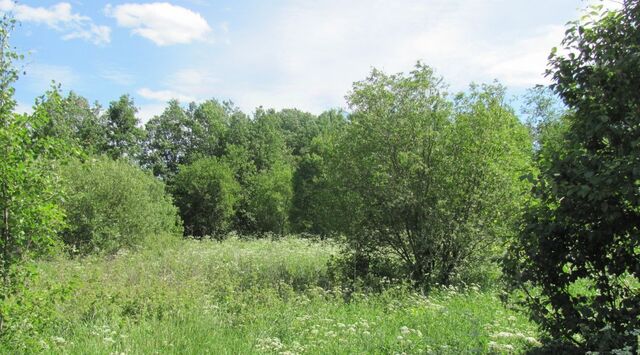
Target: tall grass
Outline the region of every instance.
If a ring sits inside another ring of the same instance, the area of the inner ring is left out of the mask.
[[[111,258],[90,257],[76,260],[63,259],[41,262],[37,266],[40,277],[30,288],[31,292],[41,291],[43,296],[57,285],[69,286],[71,291],[63,300],[42,299],[43,304],[55,308],[47,322],[24,333],[24,340],[0,344],[0,352],[38,352],[56,354],[167,354],[308,353],[312,354],[351,353],[503,353],[522,352],[537,344],[535,328],[525,319],[504,309],[495,294],[471,288],[467,290],[442,289],[426,297],[402,285],[390,285],[381,293],[370,294],[341,289],[328,278],[326,264],[337,249],[334,245],[292,238],[275,241],[267,240],[242,241],[234,238],[221,243],[208,241],[186,241],[167,243],[135,253],[121,253]]]

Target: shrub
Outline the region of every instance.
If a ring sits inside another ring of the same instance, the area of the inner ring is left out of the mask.
[[[240,185],[235,181],[232,169],[225,163],[215,158],[203,158],[190,165],[182,166],[172,183],[172,190],[185,226],[185,233],[196,237],[211,236],[217,239],[222,239],[223,235],[228,231],[235,212],[235,206],[240,194]]]
[[[336,205],[334,219],[345,235],[354,255],[358,256],[355,273],[366,274],[372,271],[373,254],[401,260],[404,276],[426,288],[439,284],[449,285],[457,280],[463,269],[491,263],[491,255],[500,254],[503,239],[515,231],[515,222],[526,188],[518,177],[528,168],[531,148],[528,132],[505,103],[504,89],[498,85],[473,86],[467,95],[458,95],[453,103],[444,91],[443,85],[430,68],[419,64],[411,74],[388,75],[375,70],[367,80],[356,83],[348,99],[352,113],[342,135],[338,138],[330,170],[335,188],[334,195],[342,198]]]
[[[62,236],[65,242],[82,253],[97,252],[112,253],[123,247],[131,248],[139,245],[145,238],[164,233],[179,234],[181,229],[176,209],[173,205],[170,197],[166,194],[164,184],[138,168],[124,161],[115,161],[102,157],[83,162],[76,160],[62,167],[62,174],[68,198],[64,201],[63,206],[67,215],[68,227]]]
[[[525,227],[506,258],[505,270],[512,287],[535,321],[552,337],[574,347],[577,352],[634,353],[639,350],[640,307],[640,121],[638,87],[640,80],[640,58],[638,54],[638,39],[640,35],[640,1],[624,1],[622,11],[600,13],[596,11],[582,23],[575,22],[566,32],[563,54],[552,52],[550,73],[554,80],[553,88],[573,112],[567,117],[568,127],[555,146],[542,146],[549,153],[539,161],[540,173],[535,180],[533,201],[525,216]]]

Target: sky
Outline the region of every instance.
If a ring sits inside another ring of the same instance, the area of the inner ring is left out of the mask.
[[[568,21],[578,19],[586,5],[601,3],[608,7],[618,6],[615,0],[224,0],[123,1],[53,0],[0,0],[0,12],[11,12],[20,23],[12,37],[12,43],[26,58],[20,65],[26,72],[15,85],[18,110],[28,112],[37,97],[43,94],[54,79],[66,91],[71,90],[104,106],[126,93],[132,95],[143,122],[162,112],[168,100],[175,98],[185,103],[210,99],[230,100],[248,114],[260,106],[277,109],[296,108],[318,114],[329,108],[346,108],[345,96],[355,81],[363,80],[374,67],[389,73],[410,71],[418,60],[432,67],[448,83],[450,92],[464,91],[471,82],[486,83],[497,80],[508,88],[509,95],[515,97],[534,85],[549,83],[543,75],[551,48],[560,44]]]

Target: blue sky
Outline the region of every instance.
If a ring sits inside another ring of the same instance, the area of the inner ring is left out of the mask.
[[[547,83],[543,75],[549,50],[562,40],[565,23],[578,18],[584,6],[600,2],[595,0],[307,0],[241,1],[237,0],[113,1],[109,2],[78,0],[18,1],[0,0],[0,11],[10,11],[21,23],[12,37],[13,44],[27,56],[23,64],[26,74],[15,86],[20,110],[28,110],[36,97],[44,93],[51,80],[105,106],[125,92],[133,96],[143,121],[162,111],[168,99],[177,98],[184,102],[210,99],[231,100],[247,113],[259,106],[278,108],[295,107],[315,113],[334,107],[345,107],[344,97],[353,82],[364,78],[373,66],[391,72],[408,71],[418,59],[433,67],[449,83],[451,91],[464,90],[470,82],[489,82],[496,79],[508,87],[511,94],[516,95],[533,85]],[[604,0],[605,7],[617,6],[613,0]]]

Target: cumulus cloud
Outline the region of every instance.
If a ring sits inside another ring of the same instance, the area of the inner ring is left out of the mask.
[[[150,40],[159,46],[190,43],[194,41],[206,41],[211,32],[211,28],[205,19],[198,13],[182,7],[163,2],[141,4],[129,3],[115,6],[107,5],[104,12],[109,16],[115,18],[119,26],[132,29],[132,33]]]
[[[288,0],[253,24],[254,30],[245,29],[234,34],[230,45],[221,56],[208,59],[211,63],[202,63],[201,67],[219,68],[220,84],[206,88],[210,94],[235,100],[245,111],[261,104],[279,108],[297,107],[318,113],[331,106],[345,106],[344,96],[355,81],[364,79],[373,66],[391,73],[410,70],[418,60],[433,67],[451,86],[451,91],[465,90],[470,82],[491,82],[495,79],[517,90],[548,82],[544,74],[550,49],[559,44],[563,36],[563,24],[577,16],[579,2],[559,3],[555,0],[541,0],[537,2],[507,2],[491,0],[352,0],[347,2],[340,0],[312,1]],[[558,11],[549,15],[547,8],[553,8]]]
[[[45,25],[59,32],[63,33],[63,40],[78,39],[82,39],[97,45],[105,44],[110,42],[111,29],[106,26],[96,25],[90,17],[84,16],[73,12],[72,5],[65,2],[58,3],[47,8],[43,7],[34,7],[22,4],[18,4],[11,0],[0,0],[0,12],[6,13],[9,12],[13,13],[16,19],[23,22],[28,22]]]
[[[139,106],[138,109],[137,115],[141,122],[141,124],[144,124],[154,117],[159,115],[163,112],[166,107],[166,103],[152,103],[150,104],[144,104]]]
[[[191,102],[200,102],[213,97],[216,90],[216,85],[219,84],[219,79],[209,70],[203,68],[199,69],[193,68],[184,68],[170,75],[159,83],[161,86],[169,89],[153,90],[149,88],[141,88],[136,93],[147,100],[165,103],[172,99],[176,99],[184,103]]]
[[[174,93],[199,99],[213,97],[232,100],[248,113],[260,105],[277,108],[295,107],[317,113],[330,107],[345,107],[344,97],[355,81],[364,79],[373,66],[390,73],[411,70],[418,59],[432,67],[449,83],[451,92],[465,90],[470,82],[492,82],[495,78],[516,92],[535,85],[549,83],[544,73],[551,48],[560,44],[564,34],[564,23],[579,17],[580,9],[588,4],[581,0],[562,2],[555,0],[540,0],[536,2],[481,0],[328,0],[320,1],[300,0],[284,0],[252,21],[252,25],[233,31],[230,44],[204,60],[189,63],[189,68],[172,73],[158,83],[159,89],[170,89]],[[548,13],[548,8],[555,8],[553,13]]]

